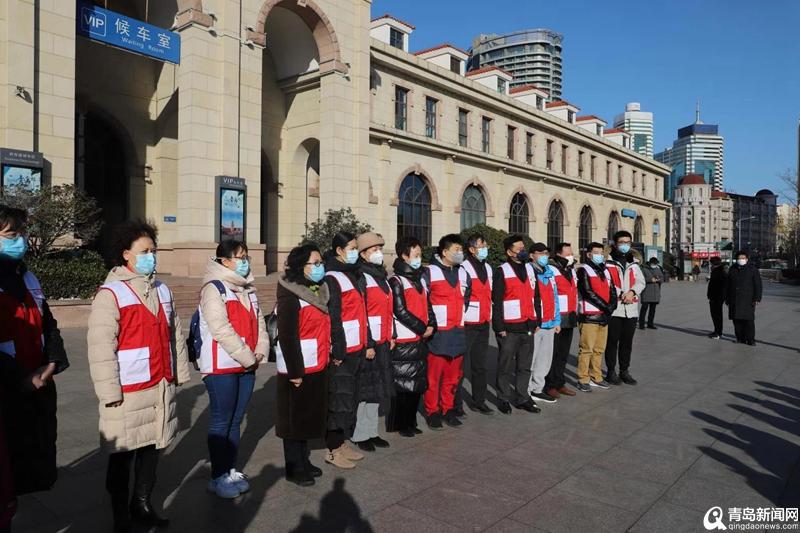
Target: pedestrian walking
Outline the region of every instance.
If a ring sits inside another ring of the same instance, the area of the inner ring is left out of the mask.
[[[498,410],[504,414],[511,414],[512,406],[533,413],[539,413],[540,409],[533,400],[528,391],[530,381],[534,347],[534,333],[539,324],[534,305],[536,277],[532,267],[528,262],[529,254],[521,235],[513,234],[504,239],[503,244],[507,260],[495,269],[492,294],[493,304],[493,329],[496,335],[499,351],[496,376],[497,404]]]
[[[362,451],[372,452],[379,448],[389,448],[389,442],[379,436],[379,408],[382,401],[390,397],[393,391],[390,362],[393,339],[392,296],[383,261],[384,239],[376,233],[367,232],[357,236],[357,246],[360,255],[358,265],[365,282],[365,297],[369,332],[367,339],[365,358],[362,362],[358,377],[357,387],[359,396],[355,427],[352,440]]]
[[[472,400],[468,407],[472,410],[485,415],[492,414],[493,410],[486,404],[487,386],[487,357],[492,309],[492,297],[493,271],[487,260],[489,248],[483,235],[475,233],[468,238],[466,259],[463,265],[471,280],[470,302],[465,314],[465,328],[467,347],[464,363],[464,375],[469,372]],[[456,395],[455,409],[457,414],[463,415],[462,397],[464,393],[463,376]]]
[[[364,279],[360,274],[357,262],[359,255],[355,236],[348,232],[339,232],[334,236],[331,249],[325,254],[325,280],[330,294],[328,308],[331,321],[331,354],[333,365],[330,372],[328,427],[326,441],[329,452],[326,457],[326,462],[343,469],[351,469],[356,466],[355,462],[364,458],[363,454],[349,447],[345,440],[352,437],[355,428],[358,403],[358,377],[366,352],[368,328],[364,295],[366,290]]]
[[[727,273],[724,265],[719,257],[712,257],[710,263],[712,268],[707,289],[707,298],[709,302],[710,312],[714,329],[708,336],[712,339],[720,339],[723,333],[723,305],[726,299],[726,293]]]
[[[306,243],[291,250],[287,258],[284,273],[278,280],[276,309],[278,342],[276,347],[277,379],[277,412],[276,435],[283,440],[286,480],[301,486],[310,486],[323,474],[322,470],[311,463],[308,441],[326,437],[328,405],[328,382],[326,374],[328,367],[331,342],[331,321],[328,311],[329,289],[324,282],[325,268],[318,246]]]
[[[755,311],[762,298],[762,281],[758,269],[749,262],[749,254],[744,251],[737,251],[736,256],[736,263],[729,268],[726,290],[726,301],[729,311],[729,318],[733,321],[736,339],[737,343],[746,344],[752,346],[756,346],[755,333]]]
[[[693,278],[693,281],[696,282],[700,281],[701,269],[699,265],[695,264],[691,270]]]
[[[26,268],[24,258],[28,248],[27,213],[19,209],[0,206],[0,529],[9,528],[16,506],[16,497],[27,493],[49,490],[57,479],[56,453],[57,429],[56,405],[57,395],[54,376],[64,371],[69,364],[57,323],[53,317],[41,286],[35,275]]]
[[[424,273],[424,278],[429,289],[429,300],[436,326],[434,333],[428,342],[427,377],[427,388],[423,396],[424,405],[428,426],[434,430],[442,428],[443,422],[452,427],[463,425],[455,413],[455,393],[462,375],[463,356],[466,351],[466,336],[464,330],[464,314],[470,299],[470,277],[462,266],[464,259],[463,243],[459,235],[450,234],[442,237],[439,241],[436,253]]]
[[[199,307],[199,326],[202,342],[198,363],[208,393],[210,417],[207,441],[211,466],[209,490],[222,498],[234,498],[249,490],[249,484],[244,474],[237,469],[240,428],[255,385],[255,370],[268,353],[269,343],[263,315],[257,299],[247,246],[239,240],[226,240],[217,245],[215,257],[208,258]]]
[[[427,388],[427,376],[426,365],[428,352],[426,343],[433,333],[435,328],[434,316],[429,307],[427,284],[423,278],[422,259],[422,247],[420,241],[414,237],[407,236],[398,240],[395,247],[396,257],[393,267],[394,274],[388,281],[392,291],[395,338],[395,345],[391,353],[391,365],[395,394],[391,397],[389,410],[386,419],[387,431],[392,432],[397,431],[401,436],[412,437],[423,432],[417,428],[417,412],[422,394]]]
[[[531,376],[528,390],[532,398],[547,403],[553,403],[557,401],[555,397],[550,395],[544,390],[547,375],[551,369],[555,335],[559,333],[561,321],[557,286],[553,272],[549,267],[549,248],[543,243],[535,243],[531,248],[530,252],[532,260],[531,265],[536,277],[535,294],[535,311],[539,319],[539,325],[534,334],[534,351],[531,369]]]
[[[576,269],[579,298],[579,313],[578,317],[580,337],[577,372],[578,378],[578,390],[589,393],[593,388],[608,389],[610,384],[602,376],[602,358],[606,348],[608,333],[608,325],[617,306],[617,294],[606,265],[602,244],[592,241],[585,250],[581,265]]]
[[[151,501],[160,451],[170,445],[178,431],[175,404],[176,388],[190,380],[187,352],[180,319],[176,313],[172,294],[168,287],[157,279],[156,228],[145,221],[128,221],[114,229],[109,248],[109,260],[114,265],[93,300],[87,335],[89,369],[99,403],[101,446],[110,452],[106,478],[106,488],[110,494],[116,531],[130,531],[131,521],[147,527],[168,525],[169,521],[158,515]],[[128,502],[131,470],[133,468],[133,495]]]
[[[570,243],[563,242],[556,245],[555,256],[551,256],[549,267],[553,274],[557,290],[560,315],[560,331],[554,336],[553,360],[549,371],[545,379],[545,390],[550,397],[572,396],[576,394],[574,390],[566,385],[565,370],[571,347],[574,329],[577,325],[577,308],[578,304],[577,277],[574,267],[575,260]]]
[[[646,285],[640,296],[639,329],[645,329],[645,319],[647,329],[657,329],[654,323],[656,308],[660,301],[661,293],[661,285],[666,280],[666,275],[663,269],[660,265],[656,257],[651,257],[646,264],[641,265],[641,270],[645,279]]]

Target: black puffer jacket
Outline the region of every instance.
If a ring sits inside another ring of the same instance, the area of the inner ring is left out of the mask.
[[[729,319],[734,320],[754,320],[756,303],[762,300],[762,282],[759,271],[756,267],[749,263],[744,266],[734,265],[729,268],[726,290],[726,302],[729,307]]]
[[[426,390],[427,386],[426,374],[427,344],[423,339],[416,342],[404,343],[397,343],[391,355],[391,362],[394,385],[396,390],[404,392],[420,393]],[[431,319],[427,324],[407,309],[403,286],[398,276],[405,278],[420,294],[424,290],[422,282],[422,269],[413,269],[401,259],[397,259],[393,266],[395,276],[388,280],[393,294],[393,302],[394,318],[412,331],[417,335],[422,336],[429,325],[433,325]],[[432,318],[433,314],[429,304],[428,316]]]
[[[593,305],[604,312],[603,314],[593,315],[589,315],[579,314],[578,319],[580,323],[585,323],[606,325],[617,306],[617,298],[616,291],[612,285],[609,291],[610,299],[607,303],[592,289],[589,276],[582,267],[577,269],[577,281],[579,298]],[[592,268],[601,279],[607,279],[610,275],[607,271],[605,264],[598,265],[589,260],[585,264]]]
[[[375,350],[375,357],[371,359],[364,358],[357,377],[359,400],[370,403],[378,403],[386,397],[391,396],[394,391],[390,361],[390,354],[388,343],[376,344],[370,331],[367,336],[367,348]],[[359,259],[358,266],[362,275],[367,274],[374,278],[380,289],[385,295],[390,295],[391,291],[388,283],[386,269],[382,266],[377,266]],[[365,293],[365,300],[369,306],[368,297],[370,293]]]

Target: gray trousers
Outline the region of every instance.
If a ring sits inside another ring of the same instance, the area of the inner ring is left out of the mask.
[[[497,337],[499,350],[496,385],[498,400],[509,402],[514,405],[519,405],[530,400],[528,389],[531,372],[531,359],[533,355],[534,337],[526,333],[509,333],[504,337]],[[512,379],[515,385],[513,391],[511,387]]]
[[[530,381],[528,388],[528,393],[541,393],[544,389],[546,378],[552,364],[555,328],[548,329],[540,328],[534,335],[534,347]]]
[[[359,402],[356,414],[356,424],[353,435],[351,439],[352,442],[362,442],[378,436],[379,412],[379,403],[373,403]]]

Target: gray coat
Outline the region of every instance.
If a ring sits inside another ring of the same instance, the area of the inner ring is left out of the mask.
[[[646,303],[660,303],[661,285],[664,281],[666,276],[663,269],[658,265],[642,264],[641,269],[646,281],[646,286],[641,295],[641,302]]]

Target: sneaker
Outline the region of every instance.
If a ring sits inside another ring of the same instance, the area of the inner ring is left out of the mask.
[[[550,396],[557,399],[560,398],[561,395],[558,389],[554,387],[552,387],[548,389],[547,388],[546,393]]]
[[[615,385],[619,385],[622,383],[619,377],[614,373],[608,373],[605,380],[603,382],[607,384]]]
[[[571,396],[575,396],[576,394],[575,390],[574,390],[570,388],[565,385],[559,388],[558,391],[561,395]]]
[[[444,419],[444,423],[451,427],[459,427],[463,424],[459,419],[457,414],[455,410],[450,410],[445,414]]]
[[[230,478],[228,472],[210,481],[208,485],[208,491],[214,493],[219,497],[225,499],[236,499],[240,494],[240,492],[236,485]]]
[[[512,410],[510,403],[506,401],[499,401],[498,404],[498,409],[501,413],[506,414],[511,414]]]
[[[386,448],[390,447],[390,443],[384,439],[378,436],[371,438],[370,441],[376,449],[377,448]]]
[[[714,333],[710,334],[708,336],[709,339],[720,339],[721,337],[721,335]]]
[[[358,461],[364,458],[364,454],[361,453],[349,447],[347,443],[343,443],[340,449],[342,453],[348,460],[353,461]]]
[[[547,403],[556,403],[557,399],[544,392],[539,393],[531,393],[531,396],[535,399]]]
[[[484,402],[469,406],[471,410],[485,415],[491,415],[494,411]]]
[[[376,448],[374,444],[369,440],[365,440],[367,441],[363,441],[355,442],[356,446],[361,450],[367,452],[374,452]]]
[[[241,472],[231,469],[229,473],[229,476],[231,480],[239,490],[240,493],[245,493],[250,490],[250,486],[246,476]]]
[[[442,415],[437,412],[428,416],[427,420],[427,424],[430,429],[435,430],[439,430],[443,428],[442,421]]]
[[[582,383],[578,383],[577,388],[578,391],[589,393],[593,391],[592,390],[591,386],[587,383],[586,384]]]
[[[528,412],[536,414],[541,412],[541,410],[536,404],[533,400],[519,404],[514,406],[518,409],[523,410]]]
[[[335,466],[342,469],[353,469],[357,465],[345,457],[341,452],[341,448],[340,448],[335,450],[327,452],[325,459],[326,462]]]
[[[590,381],[590,386],[593,387],[602,389],[606,389],[610,388],[610,384],[608,381],[604,380],[597,382],[593,380]],[[619,377],[615,379],[619,380]]]
[[[631,376],[629,372],[623,372],[621,373],[620,374],[620,380],[624,383],[628,385],[636,385],[638,382]]]

